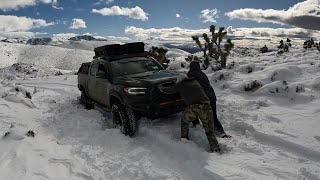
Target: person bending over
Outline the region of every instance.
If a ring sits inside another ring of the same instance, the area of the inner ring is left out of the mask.
[[[160,87],[160,91],[164,93],[171,94],[178,92],[181,96],[185,102],[187,106],[183,113],[181,121],[181,138],[189,139],[189,125],[195,118],[200,119],[203,125],[212,152],[220,152],[219,144],[216,138],[214,133],[213,120],[213,112],[211,108],[210,101],[198,81],[192,78],[188,78],[188,76],[184,74],[180,74],[177,78],[175,85],[170,87]]]
[[[216,100],[216,96],[214,90],[210,84],[210,83],[206,74],[201,71],[199,62],[195,61],[192,61],[190,64],[189,68],[190,68],[189,72],[187,74],[189,78],[193,78],[197,80],[198,81],[205,92],[205,94],[209,97],[210,101],[210,104],[213,111],[213,115],[214,119],[213,121],[215,130],[215,134],[218,135],[223,138],[231,138],[231,136],[226,134],[223,127],[218,119],[217,115]],[[195,126],[200,123],[198,119],[194,119],[196,120],[192,121],[193,125]]]

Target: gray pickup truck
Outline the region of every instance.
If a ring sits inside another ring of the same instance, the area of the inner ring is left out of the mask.
[[[184,109],[185,105],[179,94],[164,94],[159,90],[159,86],[169,86],[174,85],[178,72],[165,70],[161,64],[151,57],[144,50],[144,44],[140,42],[121,45],[117,44],[103,46],[95,49],[95,56],[92,62],[83,63],[78,72],[78,87],[81,92],[81,97],[80,101],[84,104],[87,109],[91,109],[95,104],[108,111],[112,111],[113,121],[115,127],[119,127],[122,133],[131,137],[137,132],[139,125],[139,119],[142,117],[153,119],[160,117],[167,116],[180,112]]]

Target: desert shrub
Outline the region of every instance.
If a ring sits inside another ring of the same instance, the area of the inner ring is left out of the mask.
[[[227,39],[223,49],[221,48],[221,44],[223,40],[223,39],[227,33],[224,27],[220,27],[220,29],[216,32],[214,24],[210,26],[211,37],[209,37],[207,33],[202,34],[202,38],[204,39],[204,44],[202,45],[198,36],[192,36],[192,38],[202,51],[203,53],[204,60],[204,64],[208,67],[212,58],[215,59],[218,64],[220,64],[221,68],[226,68],[226,64],[228,55],[230,54],[230,50],[234,47],[234,45],[231,41],[231,39]]]
[[[280,45],[278,47],[278,54],[283,54],[285,52],[289,52],[289,47],[290,47],[292,46],[291,41],[288,37],[285,43],[282,39],[280,42]]]
[[[166,58],[166,54],[168,51],[168,50],[162,47],[160,47],[152,46],[149,52],[150,53],[150,57],[151,56],[155,59],[160,63],[163,64],[171,62]]]
[[[217,71],[219,72],[215,72],[211,77],[210,80],[211,80],[217,83],[217,82],[224,81],[231,79],[234,73],[229,71]]]
[[[264,47],[260,48],[260,52],[263,53],[267,53],[268,52],[268,48],[265,44]]]
[[[229,64],[228,64],[226,68],[229,69],[234,69],[236,65],[235,61],[233,61]]]
[[[255,68],[255,64],[249,64],[247,65],[241,66],[239,70],[243,73],[248,73],[248,74],[253,72]]]
[[[318,43],[316,43],[316,47],[320,53],[320,42]]]
[[[188,62],[195,61],[199,61],[199,60],[198,56],[192,55],[187,55],[189,56],[184,59]]]
[[[304,50],[305,49],[309,49],[313,47],[315,47],[315,43],[313,39],[312,38],[310,39],[305,41],[303,45]]]
[[[243,88],[244,88],[244,91],[255,91],[261,87],[263,86],[262,82],[257,80],[255,80],[250,82],[246,84],[245,84]]]
[[[64,74],[60,71],[57,71],[55,74],[55,76],[59,76]]]
[[[299,93],[306,91],[305,90],[304,86],[302,84],[298,84],[296,87],[296,92]]]
[[[277,86],[272,90],[270,90],[270,93],[278,93],[289,92],[289,90],[288,83],[285,81],[279,81],[281,82],[281,86]]]

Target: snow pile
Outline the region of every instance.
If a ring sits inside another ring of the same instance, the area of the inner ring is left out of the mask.
[[[32,94],[23,86],[21,86],[16,84],[6,83],[4,80],[1,84],[0,98],[2,98],[7,101],[9,101],[15,103],[20,103],[25,105],[31,108],[35,108],[36,107],[32,101]]]
[[[288,81],[292,80],[292,79],[297,77],[301,75],[301,69],[299,67],[295,66],[286,66],[288,67],[281,68],[277,68],[270,73],[269,76],[270,80],[273,81],[281,80]]]
[[[16,63],[12,65],[12,66],[0,69],[0,77],[1,77],[8,80],[12,80],[18,78],[24,78],[24,79],[28,78],[32,78],[50,76],[55,76],[67,74],[75,74],[76,72],[77,71],[63,70],[55,68],[47,67],[41,67],[41,68],[31,64],[21,63]]]

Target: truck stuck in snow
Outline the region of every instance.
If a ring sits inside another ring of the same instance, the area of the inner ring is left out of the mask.
[[[178,93],[169,95],[162,93],[159,89],[160,86],[169,86],[174,84],[178,73],[174,71],[165,70],[163,66],[159,63],[146,52],[144,50],[144,43],[138,42],[136,43],[130,43],[122,45],[116,44],[99,47],[94,49],[95,55],[92,62],[87,62],[82,64],[78,72],[78,87],[81,92],[80,102],[85,105],[86,109],[91,109],[96,105],[112,113],[114,127],[119,127],[122,133],[131,137],[138,131],[140,117],[146,117],[152,119],[170,115],[181,112],[185,106],[184,102]]]

